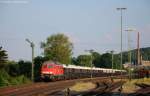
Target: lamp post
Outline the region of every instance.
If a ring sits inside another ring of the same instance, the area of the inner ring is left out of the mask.
[[[33,42],[32,42],[28,39],[25,40],[30,44],[30,45],[32,49],[32,62],[31,75],[31,79],[33,83],[34,81],[34,46],[35,46]]]
[[[121,18],[121,23],[120,21],[121,25],[120,27],[121,35],[121,52],[120,57],[121,55],[120,64],[121,76],[121,81],[122,79],[122,11],[128,9],[126,8],[117,8],[118,12],[119,10],[121,14],[120,20]]]
[[[92,50],[85,50],[85,51],[90,53],[91,55],[91,79],[93,76],[93,71],[92,73],[93,63],[92,64],[93,59],[92,61],[93,57],[92,54],[94,50],[90,49]]]
[[[132,61],[131,63],[131,49],[130,40],[131,42],[130,37],[130,32],[134,31],[136,29],[131,28],[127,28],[129,29],[124,30],[128,32],[128,61],[130,65],[129,72],[129,80],[133,79],[131,78],[132,74],[131,69],[132,66],[131,65]]]
[[[113,66],[114,68],[113,62],[114,56],[113,55],[114,51],[112,51],[114,50],[110,51],[112,56],[112,75],[113,73]]]

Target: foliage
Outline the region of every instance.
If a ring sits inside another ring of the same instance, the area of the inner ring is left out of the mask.
[[[112,54],[108,53],[105,53],[101,55],[97,52],[93,51],[95,52],[92,52],[92,63],[95,67],[106,68],[112,68]],[[72,60],[72,64],[83,66],[89,66],[90,68],[91,64],[91,56],[89,55],[79,55],[77,58],[73,57]],[[114,61],[113,65],[114,64],[113,68],[118,69],[120,68],[120,55],[118,54],[114,54],[114,58],[113,63]]]
[[[20,75],[23,75],[29,78],[31,77],[31,64],[32,66],[31,62],[27,61],[20,60],[18,63],[19,69],[20,69],[19,72]]]
[[[8,74],[3,68],[1,71],[0,69],[0,74],[1,72],[0,77],[0,87],[4,86],[17,85],[27,83],[31,82],[30,81],[28,78],[23,75],[21,75],[13,77]]]
[[[71,57],[72,53],[72,50],[73,46],[71,42],[70,42],[68,37],[63,34],[56,34],[49,36],[47,39],[47,41],[42,43],[41,46],[44,50],[44,56],[49,58],[51,60],[57,61],[64,64],[69,64],[70,62]]]
[[[1,46],[0,48],[0,69],[4,67],[7,61],[8,57],[7,52],[6,54],[6,50],[3,50]]]
[[[142,57],[142,60],[150,60],[150,47],[146,47],[148,48],[140,48],[140,52]],[[133,49],[135,50],[131,50],[131,60],[132,64],[137,64],[137,49]],[[120,52],[119,54],[115,54],[114,59],[115,59],[114,62],[116,63],[116,67],[119,68],[120,68]],[[128,58],[128,51],[125,51],[121,54],[123,54],[123,64],[127,63],[129,61]]]
[[[23,75],[21,75],[13,79],[15,80],[16,78],[17,84],[19,84],[30,83],[31,82],[28,78]],[[11,83],[13,83],[12,81]]]
[[[79,55],[77,59],[78,65],[83,66],[89,66],[90,67],[92,62],[91,61],[92,57],[89,55]]]
[[[105,53],[101,55],[97,52],[93,51],[95,52],[92,52],[92,63],[95,67],[106,68],[112,68],[112,54],[108,53]],[[89,66],[90,68],[91,64],[91,56],[90,55],[86,56],[88,55],[79,55],[77,58],[73,57],[72,60],[72,64],[76,65],[85,66]],[[114,56],[113,63],[113,68],[115,69],[119,69],[120,67],[120,54],[114,54],[113,58]]]
[[[18,76],[20,72],[21,69],[19,69],[19,64],[17,62],[13,61],[8,61],[7,63],[7,67],[6,65],[5,69],[8,73],[10,76]]]
[[[102,54],[100,59],[101,63],[100,61],[100,67],[107,68],[111,68],[111,64],[112,64],[111,60],[112,58],[110,53],[105,53],[103,54]]]
[[[71,64],[76,65],[80,65],[79,62],[78,62],[76,57],[72,57],[71,60]]]
[[[150,60],[150,47],[146,47],[148,48],[142,48],[140,49],[142,56],[143,60]]]
[[[3,69],[1,69],[0,72],[1,73],[0,76],[0,86],[8,86],[10,84],[8,80],[10,77],[8,73]]]
[[[113,62],[114,60],[113,67],[115,69],[120,69],[120,54],[114,54],[114,58]]]
[[[97,52],[92,52],[93,63],[95,67],[99,67],[100,66],[100,62],[102,61],[100,61],[101,55]]]

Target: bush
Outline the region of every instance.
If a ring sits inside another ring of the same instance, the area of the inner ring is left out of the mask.
[[[0,74],[1,72],[0,77],[0,87],[4,86],[17,85],[28,83],[30,83],[30,80],[26,77],[23,75],[15,77],[11,77],[4,69],[2,70],[0,70]]]
[[[26,77],[23,75],[20,76],[15,79],[17,80],[19,84],[28,83],[31,81]]]
[[[7,72],[3,69],[1,69],[0,72],[1,73],[0,76],[0,86],[8,86],[10,84],[8,80],[10,77]]]

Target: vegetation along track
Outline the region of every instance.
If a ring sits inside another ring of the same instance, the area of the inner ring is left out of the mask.
[[[15,85],[15,87],[1,88],[0,89],[0,96],[33,96],[39,94],[47,95],[48,94],[54,93],[58,91],[62,90],[69,87],[70,86],[71,86],[77,82],[82,81],[89,81],[91,80],[96,82],[97,80],[104,81],[106,78],[107,80],[110,78],[103,77],[100,77],[91,79],[89,78],[83,79],[67,80],[54,82],[44,83],[45,82],[40,83],[36,83],[30,84],[25,85],[16,87]]]

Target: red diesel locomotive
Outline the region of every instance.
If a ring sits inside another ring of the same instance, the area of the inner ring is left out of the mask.
[[[41,68],[41,77],[44,79],[60,79],[58,78],[63,77],[64,73],[64,69],[63,66],[50,61],[46,61],[48,62],[44,62]]]

